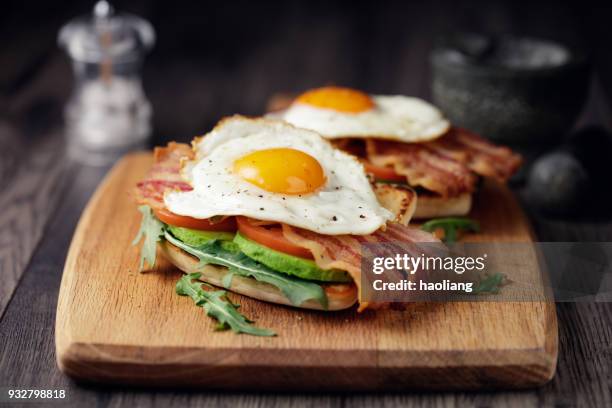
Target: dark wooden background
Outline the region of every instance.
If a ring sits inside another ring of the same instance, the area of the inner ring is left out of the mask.
[[[61,111],[71,89],[70,65],[54,43],[58,28],[70,17],[88,10],[91,2],[8,2],[3,2],[0,17],[0,289],[0,386],[66,389],[71,406],[163,406],[174,405],[271,406],[490,406],[494,405],[521,406],[609,406],[612,402],[612,305],[605,303],[566,303],[558,305],[560,348],[558,371],[552,382],[540,389],[517,392],[370,394],[315,394],[311,395],[145,390],[78,385],[57,371],[54,353],[54,318],[61,272],[71,236],[84,205],[108,169],[81,166],[66,159],[61,124]],[[580,44],[592,57],[594,72],[591,96],[577,127],[593,123],[612,128],[612,115],[608,102],[612,89],[612,54],[609,50],[611,10],[587,1],[570,3],[458,2],[432,0],[420,2],[263,2],[233,1],[217,4],[174,1],[118,1],[116,6],[146,16],[154,23],[160,40],[144,66],[144,84],[155,110],[155,132],[152,143],[189,139],[208,130],[221,116],[234,113],[261,114],[269,96],[278,91],[297,91],[327,83],[355,86],[373,92],[429,96],[428,52],[442,33],[463,30],[536,35]],[[549,218],[527,208],[540,241],[608,241],[612,239],[612,210],[597,217]]]

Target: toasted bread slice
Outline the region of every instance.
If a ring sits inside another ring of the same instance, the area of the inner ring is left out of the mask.
[[[419,194],[415,211],[413,217],[415,219],[425,219],[450,216],[460,216],[467,215],[470,211],[472,204],[472,193],[464,193],[456,197],[444,198],[438,196],[426,194]]]
[[[163,241],[158,244],[164,256],[174,265],[185,273],[191,273],[198,272],[202,274],[200,280],[222,288],[222,281],[227,272],[227,268],[222,266],[208,265],[199,268],[197,259],[167,241]],[[294,307],[289,300],[279,289],[267,283],[257,281],[253,278],[235,275],[232,280],[229,290],[255,299]],[[320,303],[315,300],[308,300],[298,308],[332,311],[350,308],[358,301],[357,286],[353,283],[326,283],[321,285],[324,289],[328,299],[328,308],[324,309]]]

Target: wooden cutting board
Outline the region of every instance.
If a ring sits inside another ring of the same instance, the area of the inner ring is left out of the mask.
[[[202,388],[301,390],[466,389],[522,388],[544,384],[554,375],[557,358],[557,323],[554,304],[539,302],[468,302],[413,304],[405,311],[368,311],[359,315],[355,310],[331,313],[300,310],[261,302],[234,294],[230,296],[241,305],[241,311],[262,327],[273,328],[279,336],[266,338],[214,331],[214,322],[188,298],[177,296],[173,289],[181,273],[162,259],[152,272],[138,273],[139,249],[130,245],[140,224],[140,216],[130,192],[152,162],[151,153],[139,153],[126,157],[116,165],[98,189],[83,214],[76,231],[67,257],[59,296],[56,325],[56,348],[58,365],[63,372],[79,380],[152,386],[195,386]],[[530,241],[532,235],[527,221],[511,192],[504,186],[485,183],[472,214],[483,226],[483,233],[471,238],[481,241]]]

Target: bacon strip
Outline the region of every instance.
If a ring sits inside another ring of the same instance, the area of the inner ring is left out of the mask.
[[[466,192],[474,191],[477,179],[475,175],[463,164],[436,151],[427,147],[425,143],[407,143],[373,139],[368,139],[366,143],[367,157],[374,165],[383,167],[392,166],[395,172],[406,176],[408,183],[412,186],[421,186],[444,197],[454,197]]]
[[[362,259],[361,244],[366,243],[410,243],[424,243],[441,242],[429,233],[397,223],[389,223],[384,231],[380,229],[373,234],[365,236],[347,235],[339,235],[335,236],[323,235],[310,231],[282,224],[283,236],[295,245],[305,248],[311,251],[317,265],[323,269],[340,269],[348,272],[354,280],[359,290],[360,298],[359,312],[369,307],[379,307],[383,305],[372,305],[361,301],[361,263]],[[400,253],[399,249],[390,248],[391,254]]]
[[[139,204],[145,204],[154,209],[164,209],[163,197],[165,192],[169,190],[189,191],[193,188],[183,179],[180,173],[181,167],[181,161],[185,159],[192,159],[194,154],[190,146],[186,144],[171,142],[165,147],[156,147],[154,151],[154,163],[144,179],[137,184],[136,193],[136,198]]]
[[[391,166],[398,173],[406,176],[410,185],[423,187],[444,197],[455,197],[463,193],[471,192],[475,189],[476,178],[475,174],[486,177],[490,177],[502,182],[507,181],[516,171],[521,164],[523,158],[507,147],[497,146],[483,138],[466,130],[458,128],[454,128],[445,135],[433,141],[422,143],[407,143],[370,139],[366,140],[366,154],[369,161],[378,166]]]
[[[444,156],[466,165],[469,169],[478,174],[485,177],[490,177],[502,182],[507,181],[516,171],[522,162],[521,156],[505,146],[498,146],[479,136],[464,129],[458,128],[453,128],[449,133],[442,137],[431,142],[425,143],[427,147]]]

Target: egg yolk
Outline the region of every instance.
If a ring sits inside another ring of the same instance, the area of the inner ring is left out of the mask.
[[[374,107],[374,103],[368,94],[349,88],[330,86],[314,89],[306,92],[300,95],[296,100],[297,102],[321,108],[336,110],[340,112],[357,113],[369,110]]]
[[[322,167],[316,159],[301,151],[289,148],[276,148],[257,151],[244,156],[235,161],[233,165],[233,171],[243,179],[267,191],[278,193],[294,195],[314,192],[325,183],[325,175]]]

